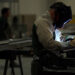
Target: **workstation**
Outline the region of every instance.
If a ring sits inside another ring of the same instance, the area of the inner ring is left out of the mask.
[[[60,0],[30,0],[0,0],[0,75],[51,75],[55,74],[54,75],[58,74],[58,75],[62,74],[66,75],[67,74],[72,75],[70,74],[75,74],[75,21],[74,0],[69,1],[63,0],[64,1]]]

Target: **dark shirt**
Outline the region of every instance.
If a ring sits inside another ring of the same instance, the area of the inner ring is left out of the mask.
[[[4,40],[8,39],[7,35],[8,37],[7,32],[7,31],[9,27],[8,20],[7,22],[8,19],[4,17],[1,17],[0,20],[0,41],[3,40]],[[9,32],[10,32],[10,31],[9,30]]]
[[[32,34],[32,45],[34,50],[34,54],[38,56],[40,56],[42,51],[44,48],[42,44],[41,44],[39,40],[36,32],[37,28],[35,24],[33,25]]]

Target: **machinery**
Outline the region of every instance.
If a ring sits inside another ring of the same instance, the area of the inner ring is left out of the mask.
[[[75,74],[75,48],[71,47],[73,48],[68,48],[63,50],[63,51],[60,52],[60,55],[56,55],[52,53],[48,52],[48,54],[47,54],[39,59],[39,58],[35,56],[33,61],[32,64],[32,75],[34,74],[34,75],[38,74],[36,75],[42,75],[40,74],[46,75],[50,75],[50,74],[54,75],[58,74],[58,75],[62,74],[66,75],[67,74],[72,75],[70,74]],[[37,73],[35,73],[36,69],[37,71]],[[41,64],[40,62],[41,59]],[[46,53],[45,51],[44,53]],[[34,69],[35,71],[33,71]]]
[[[66,75],[67,74],[72,75],[70,74],[75,74],[75,47],[74,47],[68,46],[70,47],[64,48],[57,54],[50,52],[51,51],[45,52],[48,50],[42,50],[44,51],[40,53],[42,53],[40,57],[36,56],[34,56],[34,58],[32,62],[32,75],[51,75],[49,74],[54,75],[58,74],[58,75],[62,74]],[[63,32],[62,32],[64,36],[64,40],[62,40],[68,42],[74,39],[75,37],[75,30],[72,29],[74,25],[73,26],[71,25],[67,25],[68,28],[63,30]],[[63,42],[59,40],[59,38],[55,39],[60,42]],[[58,34],[56,35],[60,36],[60,31],[59,34],[57,30],[57,32]],[[69,27],[70,26],[72,27]]]

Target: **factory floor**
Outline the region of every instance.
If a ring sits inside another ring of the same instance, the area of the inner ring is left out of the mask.
[[[22,60],[23,67],[24,75],[31,75],[31,65],[32,57],[29,57],[21,56]],[[3,75],[4,68],[5,60],[0,60],[0,75]],[[20,72],[19,68],[15,68],[15,74],[17,75],[21,75]],[[12,75],[11,72],[10,66],[8,69],[7,75]],[[17,59],[15,62],[18,63]]]

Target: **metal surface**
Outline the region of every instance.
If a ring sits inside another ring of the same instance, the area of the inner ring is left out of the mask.
[[[7,50],[15,50],[22,49],[24,47],[29,48],[30,47],[31,49],[32,45],[32,40],[28,39],[30,40],[24,39],[26,40],[18,39],[16,40],[14,40],[10,41],[12,40],[1,41],[0,44],[0,51]]]
[[[75,68],[73,67],[69,68],[66,70],[67,69],[61,70],[56,69],[58,70],[55,69],[50,69],[43,67],[44,71],[51,72],[62,73],[66,74],[64,73],[74,73],[75,75]]]

